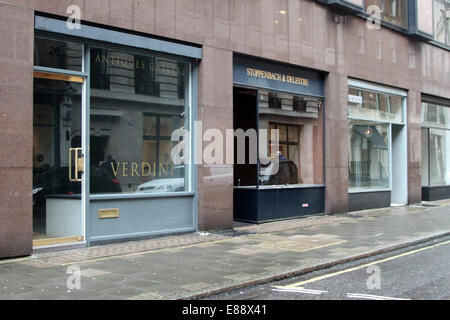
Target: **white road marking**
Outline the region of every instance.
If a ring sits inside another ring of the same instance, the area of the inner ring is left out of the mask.
[[[310,279],[302,281],[281,287],[279,288],[293,288],[329,278],[346,273],[351,272],[365,268],[374,265],[379,264],[413,254],[420,252],[440,246],[450,244],[450,240],[443,242],[432,245],[418,249],[407,252],[383,259],[375,261],[365,264],[335,272],[336,273],[327,274]]]
[[[273,291],[284,292],[298,293],[302,293],[311,294],[320,295],[324,293],[327,293],[327,291],[318,290],[301,288],[290,288],[274,287],[276,288],[271,290]]]
[[[379,300],[409,300],[411,299],[400,298],[390,297],[374,295],[363,294],[355,293],[347,293],[347,297],[352,298],[360,299]]]

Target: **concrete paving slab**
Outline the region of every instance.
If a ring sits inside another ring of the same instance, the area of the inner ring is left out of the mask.
[[[129,242],[102,247],[95,247],[42,254],[27,259],[0,261],[0,299],[168,299],[200,297],[229,289],[291,276],[364,256],[368,256],[435,237],[450,233],[450,202],[434,207],[400,207],[378,210],[372,210],[336,216],[319,216],[259,225],[246,225],[236,228],[235,232],[222,232],[209,236],[187,235],[140,242]],[[81,290],[67,290],[67,267],[71,265],[77,265],[82,269]]]

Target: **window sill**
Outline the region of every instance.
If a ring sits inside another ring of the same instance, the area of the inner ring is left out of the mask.
[[[91,195],[89,198],[90,201],[94,201],[117,200],[128,200],[141,199],[158,198],[191,197],[195,196],[195,192],[172,192],[168,193],[141,193],[119,194],[111,194],[95,195]]]
[[[373,189],[354,189],[350,190],[349,188],[348,192],[349,194],[358,193],[362,193],[379,192],[389,192],[392,190],[389,188],[379,188],[381,189],[375,188],[371,188]]]
[[[234,186],[234,189],[241,189],[258,190],[262,190],[281,189],[296,189],[317,188],[324,188],[325,186],[326,185],[309,184],[311,185],[304,184],[306,185],[274,185],[254,186]]]

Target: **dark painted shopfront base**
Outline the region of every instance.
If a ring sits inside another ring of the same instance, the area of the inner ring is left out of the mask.
[[[379,191],[377,192],[349,193],[349,212],[363,210],[380,208],[391,207],[391,191]]]
[[[325,187],[315,187],[311,188],[295,188],[273,189],[248,189],[240,188],[234,189],[234,220],[253,223],[261,223],[276,220],[293,218],[308,215],[320,213],[324,213],[325,193]]]
[[[449,199],[450,197],[450,186],[437,186],[435,187],[422,187],[422,200],[425,201],[434,201],[438,200]]]

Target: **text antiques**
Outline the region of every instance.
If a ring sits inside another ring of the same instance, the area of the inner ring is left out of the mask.
[[[103,64],[115,66],[121,66],[130,70],[144,70],[155,71],[163,74],[176,76],[177,75],[184,75],[184,70],[181,68],[177,68],[170,64],[164,65],[160,62],[150,62],[153,60],[146,57],[136,55],[132,58],[128,59],[123,57],[111,55],[102,55],[98,54],[94,57],[93,62],[97,64]]]

